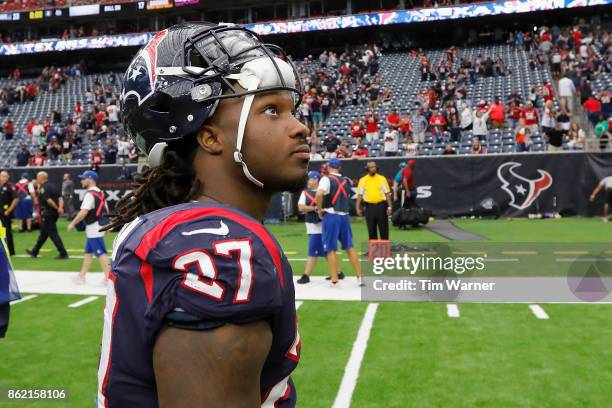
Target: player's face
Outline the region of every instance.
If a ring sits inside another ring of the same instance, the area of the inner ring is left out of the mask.
[[[1,173],[0,171],[0,185],[3,185],[7,183],[9,179],[9,176],[7,172],[6,171],[2,171]]]
[[[310,153],[310,148],[307,142],[308,129],[294,117],[294,103],[289,92],[274,92],[257,95],[252,104],[247,123],[243,140],[242,153],[251,173],[264,184],[264,188],[270,192],[285,191],[298,191],[305,187]],[[213,120],[223,135],[223,151],[227,158],[232,157],[235,145],[239,120],[244,98],[231,98],[225,100],[220,104]],[[240,173],[239,166],[232,166]]]
[[[297,191],[304,187],[306,179],[308,162],[310,157],[310,148],[307,143],[308,129],[294,117],[294,103],[290,92],[275,92],[257,96],[254,101],[251,110],[245,133],[245,145],[244,152],[248,165],[253,167],[253,171],[256,176],[261,178],[265,186],[276,191],[286,190]]]

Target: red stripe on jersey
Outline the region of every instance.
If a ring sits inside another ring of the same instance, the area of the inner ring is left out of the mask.
[[[271,257],[277,271],[279,280],[281,287],[284,287],[284,282],[280,252],[277,247],[273,239],[265,228],[259,223],[229,210],[222,208],[213,207],[209,208],[195,208],[179,211],[171,214],[156,225],[144,235],[141,241],[135,252],[142,262],[140,273],[145,287],[145,291],[150,304],[152,302],[153,290],[153,277],[152,266],[147,262],[147,258],[151,249],[155,248],[160,241],[178,225],[201,218],[208,217],[219,217],[234,221],[253,232],[263,243]]]

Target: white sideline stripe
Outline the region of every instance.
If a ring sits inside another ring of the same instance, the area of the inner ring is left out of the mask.
[[[67,306],[71,308],[76,308],[88,303],[92,302],[98,299],[98,296],[90,296],[69,305]]]
[[[296,301],[295,303],[295,307],[296,311],[298,310],[303,303],[303,301]]]
[[[69,255],[69,258],[72,259],[82,259],[85,257],[82,255]],[[11,257],[16,258],[32,258],[28,255],[26,255],[18,254]]]
[[[37,297],[39,295],[33,294],[32,295],[28,295],[21,298],[22,299],[15,300],[10,302],[11,305],[17,304]]]
[[[373,323],[378,307],[378,303],[370,303],[367,308],[352,349],[351,354],[347,363],[339,390],[332,408],[349,408],[351,403],[352,396],[357,382],[360,368],[366,349]]]
[[[529,307],[535,316],[539,319],[549,319],[549,315],[545,312],[543,308],[536,304],[531,304],[533,305],[529,305]]]
[[[603,261],[608,262],[612,261],[612,258],[555,258],[556,262],[594,262]]]
[[[455,304],[447,304],[447,311],[448,317],[455,318],[459,318],[460,316],[460,314],[458,306]]]

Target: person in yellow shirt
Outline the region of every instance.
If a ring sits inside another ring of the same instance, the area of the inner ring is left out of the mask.
[[[389,233],[388,218],[391,214],[392,210],[391,193],[387,179],[382,175],[378,173],[376,163],[372,161],[367,163],[367,168],[368,174],[363,177],[359,180],[357,191],[356,210],[358,217],[365,213],[366,222],[368,230],[369,239],[374,240],[379,239],[377,232],[380,232],[380,240],[389,240]]]

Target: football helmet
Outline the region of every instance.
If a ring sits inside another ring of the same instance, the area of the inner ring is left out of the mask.
[[[242,166],[245,177],[260,187],[264,185],[251,174],[241,152],[247,119],[255,94],[276,91],[291,91],[297,108],[303,91],[301,81],[295,66],[282,49],[274,45],[263,43],[257,34],[242,27],[231,24],[217,24],[205,22],[190,22],[177,25],[156,33],[148,43],[134,57],[124,75],[120,103],[121,119],[128,135],[148,157],[150,167],[160,166],[164,150],[170,142],[194,135],[207,120],[212,117],[220,100],[227,98],[244,97],[239,122],[233,161]]]

